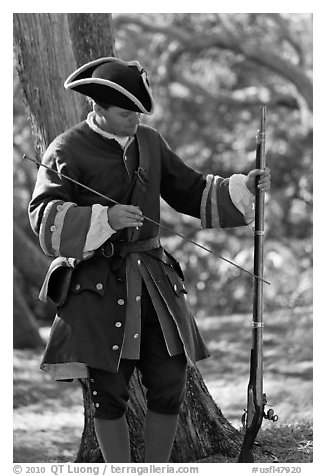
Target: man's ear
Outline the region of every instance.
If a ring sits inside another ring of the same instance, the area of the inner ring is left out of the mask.
[[[94,101],[93,108],[94,112],[100,117],[102,117],[103,113],[102,115],[102,107],[96,103]]]

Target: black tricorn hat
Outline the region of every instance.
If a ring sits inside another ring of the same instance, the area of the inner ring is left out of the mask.
[[[150,90],[146,71],[140,65],[137,61],[126,62],[114,57],[104,57],[90,62],[80,67],[67,78],[64,84],[64,87],[78,92],[91,98],[96,102],[102,103],[119,107],[125,109],[142,113],[149,114],[153,113],[154,103]]]

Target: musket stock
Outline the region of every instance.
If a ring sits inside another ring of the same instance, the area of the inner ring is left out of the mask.
[[[277,422],[277,416],[270,410],[266,416],[264,409],[267,402],[266,396],[263,392],[263,289],[264,259],[264,227],[265,191],[256,188],[255,201],[254,251],[254,273],[253,306],[252,335],[252,345],[250,357],[250,375],[247,393],[247,408],[245,412],[245,435],[238,462],[242,463],[249,462],[254,462],[253,448],[255,440],[261,426],[264,417]],[[256,169],[265,169],[266,165],[265,148],[266,107],[261,105],[260,126],[257,136],[256,159]]]

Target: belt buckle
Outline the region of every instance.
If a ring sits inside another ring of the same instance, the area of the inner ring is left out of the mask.
[[[110,255],[106,254],[104,245],[102,245],[101,249],[103,256],[107,258],[111,258],[114,254],[114,246],[112,242],[107,242],[105,246],[108,244],[112,245],[111,246]]]

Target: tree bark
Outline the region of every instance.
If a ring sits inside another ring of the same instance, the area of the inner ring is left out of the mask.
[[[183,404],[176,436],[171,455],[170,462],[175,463],[187,463],[202,460],[216,454],[233,459],[238,455],[241,442],[241,435],[229,422],[224,416],[209,393],[197,367],[188,367],[186,396]],[[127,415],[127,419],[130,433],[132,462],[139,463],[144,462],[144,444],[142,434],[143,425],[146,408],[145,392],[140,380],[140,375],[137,370],[133,376],[131,382],[131,395]],[[77,463],[88,462],[95,463],[104,462],[97,442],[94,429],[93,418],[94,411],[91,402],[88,380],[82,379],[81,382],[83,390],[85,417],[85,424],[80,446],[76,461]]]
[[[30,291],[32,287],[40,288],[48,267],[49,261],[35,245],[19,226],[14,221],[13,228],[13,262],[14,266],[13,297],[13,309],[14,313],[13,326],[13,340],[14,348],[35,348],[44,345],[38,330],[38,324],[31,310],[31,302]]]
[[[64,91],[63,82],[72,71],[83,63],[101,56],[113,56],[115,52],[111,27],[111,16],[107,14],[14,14],[14,34],[19,66],[19,71],[37,139],[37,147],[42,153],[52,139],[64,130],[78,122],[83,114],[85,102],[82,96]],[[184,403],[177,436],[172,454],[172,461],[177,462],[195,461],[217,452],[230,455],[235,454],[240,448],[239,434],[224,417],[208,392],[200,374],[196,368],[191,368],[188,375],[187,395]],[[143,461],[142,426],[146,408],[144,391],[139,379],[139,375],[135,374],[132,380],[130,408],[128,412],[128,420],[131,436],[131,446],[133,461]],[[93,409],[87,380],[81,380],[84,400],[85,422],[81,445],[77,458],[77,462],[93,462],[102,460],[94,430]]]
[[[50,261],[32,241],[20,227],[14,221],[13,226],[13,258],[14,266],[19,270],[20,274],[34,286],[40,288],[46,274]]]
[[[13,272],[14,272],[13,301],[13,346],[15,349],[32,348],[43,347],[44,343],[39,333],[37,322],[30,310],[24,295],[24,286],[22,278],[16,267],[14,267]]]
[[[15,48],[18,60],[18,70],[26,99],[38,151],[42,155],[46,148],[54,138],[68,128],[79,122],[84,115],[87,108],[87,101],[82,96],[66,92],[62,84],[72,71],[86,62],[102,56],[114,56],[114,48],[111,24],[111,18],[109,14],[85,14],[81,13],[73,14],[49,13],[16,13],[14,17],[14,32]]]

